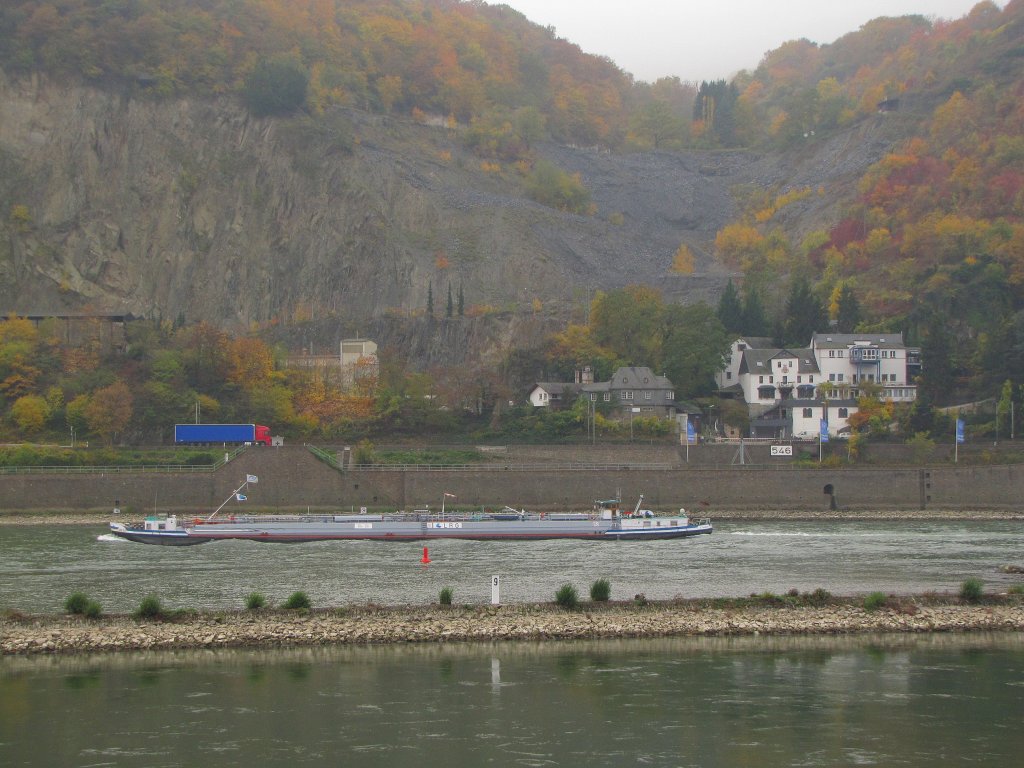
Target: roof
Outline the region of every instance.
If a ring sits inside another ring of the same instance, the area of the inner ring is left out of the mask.
[[[778,359],[788,359],[792,358],[797,360],[797,369],[795,373],[804,373],[811,374],[820,372],[812,349],[803,349],[795,350],[771,348],[765,349],[748,349],[744,351],[738,373],[763,374],[775,375],[771,361]]]
[[[609,383],[611,388],[615,389],[622,388],[634,388],[639,387],[651,389],[674,389],[673,385],[666,377],[654,374],[649,367],[636,367],[631,366],[617,368]]]
[[[581,385],[575,383],[551,382],[538,382],[534,385],[534,389],[541,388],[549,394],[557,394],[574,393],[580,390]]]
[[[774,347],[774,340],[770,337],[748,336],[743,336],[736,339],[734,343],[745,343],[749,349],[765,349]]]
[[[863,345],[891,349],[901,349],[905,347],[901,331],[892,333],[866,334],[815,333],[812,337],[811,346],[817,348],[845,349],[852,346]]]

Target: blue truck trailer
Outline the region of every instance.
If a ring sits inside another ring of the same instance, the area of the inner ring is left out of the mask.
[[[222,444],[233,443],[238,444],[249,443],[270,446],[271,440],[270,429],[265,426],[253,424],[176,424],[175,429],[175,444]]]

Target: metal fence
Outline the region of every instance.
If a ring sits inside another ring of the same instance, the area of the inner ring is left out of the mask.
[[[245,451],[248,446],[241,446],[227,453],[225,458],[219,459],[211,464],[200,465],[178,464],[79,466],[26,466],[0,467],[0,475],[63,474],[138,474],[207,473],[216,471]]]

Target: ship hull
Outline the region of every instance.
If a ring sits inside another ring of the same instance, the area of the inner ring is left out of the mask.
[[[277,518],[192,522],[174,530],[143,530],[112,523],[111,533],[138,543],[175,546],[190,545],[222,540],[244,540],[267,543],[302,543],[318,541],[351,540],[407,542],[446,539],[459,539],[479,541],[524,541],[568,539],[600,541],[677,539],[709,534],[713,529],[709,521],[681,524],[677,521],[645,520],[608,520],[571,516],[560,519],[556,516],[546,517],[534,515],[508,519],[425,520],[376,518],[372,519],[350,516],[287,519]]]

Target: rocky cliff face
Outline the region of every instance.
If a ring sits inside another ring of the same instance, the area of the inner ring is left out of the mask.
[[[715,300],[727,276],[711,257],[714,234],[734,214],[729,189],[739,183],[826,185],[849,177],[879,156],[889,142],[866,133],[841,139],[856,144],[856,152],[823,148],[796,161],[741,152],[613,155],[589,150],[544,145],[537,150],[561,167],[580,174],[598,206],[594,216],[573,216],[533,203],[523,195],[515,171],[490,172],[462,149],[457,132],[354,112],[331,113],[320,118],[254,119],[233,99],[157,101],[120,92],[60,86],[41,79],[14,82],[0,79],[0,312],[60,313],[87,310],[211,322],[230,327],[329,319],[333,328],[380,329],[423,313],[431,286],[436,314],[444,315],[448,288],[462,288],[467,308],[484,306],[528,315],[522,328],[540,330],[531,316],[562,316],[594,291],[638,283],[657,284],[672,301]],[[685,241],[698,256],[695,273],[684,277],[670,272],[674,252]],[[459,343],[499,344],[506,331],[466,331]],[[407,327],[400,332],[413,346],[430,347]],[[818,202],[803,217],[821,217],[828,202]]]

